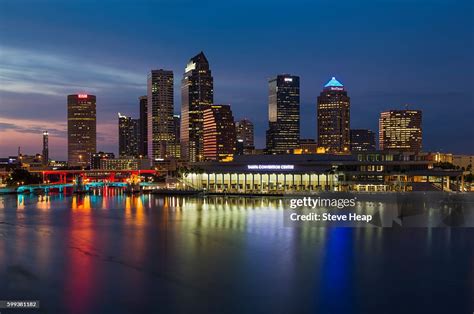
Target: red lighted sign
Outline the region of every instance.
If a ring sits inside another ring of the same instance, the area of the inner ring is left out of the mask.
[[[78,94],[78,98],[84,99],[82,98],[86,98],[89,96],[86,94]]]

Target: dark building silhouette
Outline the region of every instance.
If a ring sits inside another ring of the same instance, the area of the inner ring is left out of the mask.
[[[147,156],[148,152],[148,109],[147,111],[148,105],[148,98],[145,94],[145,96],[140,96],[139,99],[139,108],[140,112],[139,116],[140,120],[140,128],[139,149],[139,155],[143,156]]]
[[[180,158],[181,157],[180,132],[181,124],[181,120],[180,115],[174,114],[173,117],[173,126],[174,142],[171,144],[170,149],[171,155],[176,158]]]
[[[186,67],[181,86],[182,103],[181,108],[181,156],[185,159],[194,162],[203,160],[203,112],[206,106],[213,104],[213,79],[209,66],[209,62],[202,51],[199,54],[190,59]]]
[[[48,131],[43,131],[43,142],[42,157],[42,161],[43,165],[47,166],[49,163],[49,138]]]
[[[393,150],[412,151],[416,152],[421,151],[422,145],[422,114],[421,110],[410,110],[391,110],[380,113],[379,124],[379,145],[381,150]]]
[[[158,158],[166,158],[173,157],[170,149],[175,140],[173,129],[174,98],[173,71],[161,70],[152,70],[149,75],[147,84],[148,92],[147,122],[148,148],[148,157],[154,160]]]
[[[96,153],[96,96],[85,94],[75,94],[73,95],[68,95],[68,162],[69,166],[78,166],[85,167],[89,165],[91,154]]]
[[[207,160],[230,161],[235,153],[236,145],[236,132],[234,120],[231,109],[229,105],[211,105],[206,107],[203,114],[203,124],[204,130],[203,135],[203,147],[204,159]]]
[[[241,155],[242,154],[252,154],[255,148],[254,143],[254,125],[250,120],[246,119],[241,119],[235,123],[236,127],[236,134],[238,143],[238,150],[237,154]]]
[[[350,99],[343,85],[333,77],[324,87],[317,99],[317,121],[318,145],[324,148],[329,153],[348,153],[350,149]]]
[[[300,131],[300,90],[299,77],[287,74],[279,75],[269,81],[269,127],[266,136],[266,146],[268,154],[283,154],[288,153],[299,145]]]
[[[139,131],[140,123],[139,119],[134,119],[130,117],[122,115],[119,112],[118,116],[119,118],[118,122],[119,140],[119,156],[122,157],[126,156],[133,157],[137,157],[140,155],[139,150],[139,143],[140,135]]]
[[[375,133],[373,131],[366,129],[351,129],[350,132],[351,143],[350,146],[351,151],[372,151],[376,149]]]

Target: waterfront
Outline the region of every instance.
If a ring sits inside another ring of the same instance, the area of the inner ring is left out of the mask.
[[[104,196],[90,195],[67,196],[3,195],[0,200],[0,299],[32,299],[41,301],[41,313],[329,313],[471,313],[474,307],[474,228],[415,228],[407,229],[385,228],[285,228],[283,221],[283,203],[277,198],[209,197],[205,199],[193,197],[167,197],[155,195],[126,196],[111,188]]]

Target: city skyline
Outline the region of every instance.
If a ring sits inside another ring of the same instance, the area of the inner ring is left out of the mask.
[[[10,12],[9,16],[0,13],[2,20],[0,31],[1,45],[0,68],[2,84],[0,91],[0,151],[4,155],[15,155],[19,145],[26,154],[41,152],[43,130],[49,130],[49,153],[52,159],[66,159],[66,128],[65,95],[85,92],[97,96],[97,150],[117,152],[116,112],[135,117],[139,115],[136,98],[146,93],[146,75],[153,68],[168,68],[174,72],[174,113],[181,113],[180,80],[187,60],[201,50],[205,52],[213,70],[215,103],[230,103],[236,119],[250,118],[255,126],[256,147],[264,148],[267,110],[267,80],[281,73],[291,73],[301,78],[301,138],[316,138],[316,98],[327,79],[334,76],[344,82],[351,95],[351,127],[377,130],[379,112],[408,107],[423,110],[423,150],[459,153],[474,153],[470,140],[474,135],[470,122],[473,112],[473,47],[469,29],[472,3],[463,0],[457,4],[458,15],[446,15],[446,10],[453,10],[447,1],[422,1],[414,8],[408,3],[381,2],[371,6],[364,4],[357,7],[347,1],[339,5],[346,6],[336,14],[317,13],[317,18],[297,18],[292,13],[306,14],[302,8],[309,6],[318,12],[325,8],[326,3],[308,4],[297,3],[289,10],[285,26],[269,20],[282,14],[262,5],[241,4],[231,13],[225,10],[222,17],[214,15],[225,8],[225,4],[214,3],[201,9],[189,4],[204,16],[213,17],[213,23],[204,23],[188,34],[175,21],[168,27],[169,33],[158,31],[156,44],[144,40],[150,33],[145,24],[155,29],[182,13],[180,5],[138,3],[131,9],[124,5],[114,8],[108,20],[114,27],[102,29],[98,13],[83,18],[91,25],[82,31],[72,27],[57,12],[70,12],[73,16],[81,12],[79,4],[73,1],[67,4],[58,4],[57,11],[39,7],[33,2],[27,7],[13,3],[2,3],[3,12]],[[164,21],[145,22],[137,13],[146,8],[160,5],[167,13]],[[271,49],[267,47],[276,42],[278,36],[268,30],[272,27],[280,29],[284,34],[294,36],[298,44]],[[404,10],[405,24],[399,25],[389,9]],[[268,14],[264,20],[253,22],[241,18],[247,14],[259,16],[264,12]],[[126,28],[118,24],[121,14],[128,10],[131,15],[125,15]],[[64,30],[53,38],[46,31],[60,28]],[[110,6],[98,4],[95,12],[104,12]],[[357,17],[357,10],[364,10],[367,22]],[[43,30],[32,29],[50,17]],[[82,41],[94,42],[94,49],[86,49]],[[101,38],[122,31],[125,36],[110,36],[102,43]],[[331,49],[321,49],[320,42],[331,43]],[[127,43],[135,50],[117,49]],[[437,36],[449,37],[440,45]],[[379,26],[378,31],[371,28],[371,20]],[[362,43],[358,32],[363,32],[366,38]],[[240,21],[235,29],[226,19],[232,22]],[[246,55],[236,46],[245,45]],[[214,23],[220,23],[224,26],[217,31]],[[342,44],[335,39],[339,36],[345,36]],[[29,22],[17,24],[19,18]],[[70,41],[71,34],[79,40]],[[463,136],[458,135],[458,129],[463,130]]]

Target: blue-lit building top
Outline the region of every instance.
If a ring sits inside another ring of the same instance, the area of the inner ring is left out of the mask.
[[[325,89],[334,90],[342,90],[344,89],[344,85],[334,77],[332,77],[330,81],[325,85],[324,86]]]

